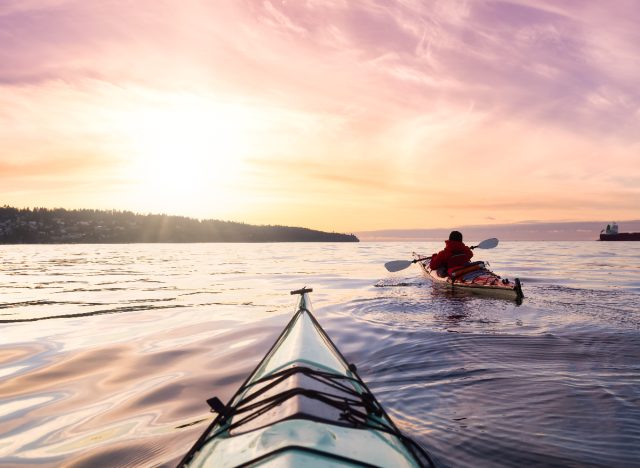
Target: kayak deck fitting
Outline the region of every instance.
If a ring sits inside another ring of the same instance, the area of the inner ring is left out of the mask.
[[[307,467],[348,466],[386,466],[390,467],[435,466],[433,459],[422,447],[401,433],[357,373],[355,365],[348,363],[322,328],[312,313],[308,294],[312,289],[304,288],[290,293],[300,295],[296,312],[270,350],[226,405],[215,397],[207,401],[218,415],[183,459],[178,466],[244,467],[249,466]]]
[[[476,294],[485,295],[500,298],[515,300],[520,303],[524,297],[520,280],[517,278],[513,281],[502,278],[487,268],[484,262],[473,262],[457,271],[450,276],[440,276],[437,270],[433,270],[429,268],[430,257],[413,252],[414,261],[419,265],[424,275],[435,283],[444,285],[454,290],[467,291]]]

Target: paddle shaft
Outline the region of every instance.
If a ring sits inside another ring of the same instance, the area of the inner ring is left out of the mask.
[[[385,267],[388,271],[393,272],[399,271],[405,269],[411,265],[419,261],[425,261],[430,260],[432,256],[423,258],[417,259],[410,261],[398,260],[385,263]],[[485,240],[474,246],[471,246],[470,249],[480,248],[483,249],[489,249],[493,248],[497,246],[499,242],[497,238],[491,238]]]
[[[419,261],[423,261],[430,260],[433,256],[422,258],[413,260],[412,263],[416,263]],[[482,244],[478,244],[478,245],[468,247],[472,250],[480,246]],[[488,248],[492,248],[490,247],[485,247]]]

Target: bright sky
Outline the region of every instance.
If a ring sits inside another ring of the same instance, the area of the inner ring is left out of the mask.
[[[0,203],[20,207],[105,208],[231,220],[257,224],[280,224],[343,232],[391,228],[426,228],[529,221],[638,219],[640,201],[640,3],[635,0],[525,0],[515,1],[467,0],[0,0]]]

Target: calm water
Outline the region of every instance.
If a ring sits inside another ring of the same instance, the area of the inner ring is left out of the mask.
[[[215,395],[226,401],[263,356],[294,310],[295,300],[288,292],[306,285],[315,289],[311,297],[319,320],[346,357],[358,365],[360,373],[401,428],[450,466],[640,466],[640,243],[561,242],[553,243],[501,243],[496,249],[476,252],[476,257],[487,260],[499,275],[522,278],[526,298],[521,306],[506,300],[451,294],[422,279],[416,266],[391,275],[382,266],[388,260],[410,260],[412,250],[429,253],[440,248],[441,243],[108,245],[0,246],[3,263],[0,270],[0,465],[133,466],[174,466],[213,417],[204,400]]]

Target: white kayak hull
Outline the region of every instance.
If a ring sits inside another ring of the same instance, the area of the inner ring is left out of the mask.
[[[303,288],[300,292],[300,300],[294,316],[271,349],[227,405],[217,408],[219,415],[181,462],[180,466],[212,467],[267,466],[287,467],[370,466],[408,467],[433,466],[432,458],[418,445],[403,436],[357,374],[355,366],[349,365],[313,316],[307,290]]]
[[[438,272],[429,268],[429,259],[422,261],[418,260],[416,263],[420,268],[424,276],[433,282],[455,291],[462,291],[485,296],[521,301],[524,297],[520,280],[517,278],[513,281],[502,278],[487,268],[480,268],[471,272],[467,275],[459,278],[443,277],[439,276]],[[414,252],[413,255],[415,259],[425,258],[425,256]]]

